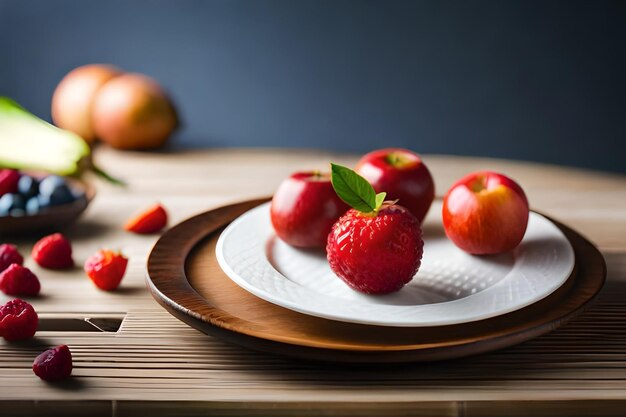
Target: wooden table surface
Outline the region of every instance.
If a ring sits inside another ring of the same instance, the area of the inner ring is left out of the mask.
[[[41,328],[33,341],[0,344],[0,415],[135,415],[144,410],[156,415],[386,415],[478,416],[483,415],[623,415],[626,407],[626,176],[544,165],[488,159],[434,156],[424,158],[435,178],[439,196],[458,178],[474,169],[492,169],[506,173],[523,184],[532,207],[558,219],[585,235],[600,248],[608,264],[608,282],[594,307],[559,330],[515,347],[489,354],[447,362],[366,368],[320,365],[253,352],[201,334],[167,314],[150,296],[145,285],[145,259],[158,236],[131,235],[120,228],[131,213],[160,200],[170,211],[172,224],[199,212],[228,203],[271,194],[283,178],[297,169],[325,169],[329,161],[353,165],[355,156],[311,151],[262,150],[252,149],[187,151],[166,153],[125,153],[99,148],[95,159],[106,169],[129,182],[125,189],[97,181],[98,195],[84,216],[65,233],[72,239],[77,265],[101,247],[120,249],[130,258],[128,272],[118,292],[98,292],[78,266],[72,271],[56,272],[39,269],[30,258],[25,263],[41,277],[43,295],[32,303],[41,316]],[[73,379],[53,385],[42,382],[30,371],[34,356],[49,346],[67,343],[74,355]],[[83,322],[86,317],[104,329],[121,320],[119,331],[85,331],[93,327]],[[24,254],[29,254],[34,239],[16,241]]]

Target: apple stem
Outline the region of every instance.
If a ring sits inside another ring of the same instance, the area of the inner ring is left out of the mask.
[[[487,178],[484,176],[478,176],[470,185],[471,190],[475,193],[478,193],[486,189]]]
[[[391,152],[393,153],[388,154],[386,158],[388,163],[393,166],[397,166],[401,161],[401,159],[399,155],[395,152]]]

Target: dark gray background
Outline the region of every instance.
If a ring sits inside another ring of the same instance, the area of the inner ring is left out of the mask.
[[[160,0],[46,0],[0,0],[0,94],[9,95],[41,117],[49,119],[49,102],[56,83],[74,66],[102,61],[153,76],[165,86],[178,103],[185,127],[173,139],[181,146],[290,146],[362,151],[384,146],[405,146],[421,152],[479,155],[552,162],[626,172],[626,2],[597,1],[414,1]]]

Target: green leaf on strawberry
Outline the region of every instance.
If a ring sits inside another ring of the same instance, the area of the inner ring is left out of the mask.
[[[382,192],[377,194],[376,195],[375,202],[376,206],[375,211],[379,211],[378,210],[382,205],[385,200],[386,196],[386,192]]]
[[[339,165],[331,163],[331,181],[334,189],[338,196],[347,204],[353,208],[364,213],[377,213],[385,199],[386,193],[382,192],[377,194],[371,184],[364,178],[349,168]]]

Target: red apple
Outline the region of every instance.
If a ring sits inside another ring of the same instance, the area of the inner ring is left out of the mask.
[[[306,248],[311,247],[324,248],[332,226],[349,208],[336,194],[332,185],[329,174],[316,172],[296,172],[282,182],[273,197],[271,205],[271,220],[277,235],[284,241],[293,246]]]
[[[397,148],[388,148],[374,151],[363,156],[357,165],[356,172],[369,181],[377,193],[386,191],[388,200],[399,200],[399,204],[405,207],[422,223],[430,207],[435,195],[434,183],[431,174],[419,155],[409,150]]]
[[[512,250],[520,243],[526,231],[529,215],[529,207],[527,199],[523,190],[515,181],[501,174],[489,171],[483,171],[470,174],[457,181],[450,189],[444,198],[443,207],[443,223],[447,236],[461,249],[471,254],[481,255],[502,253]]]

